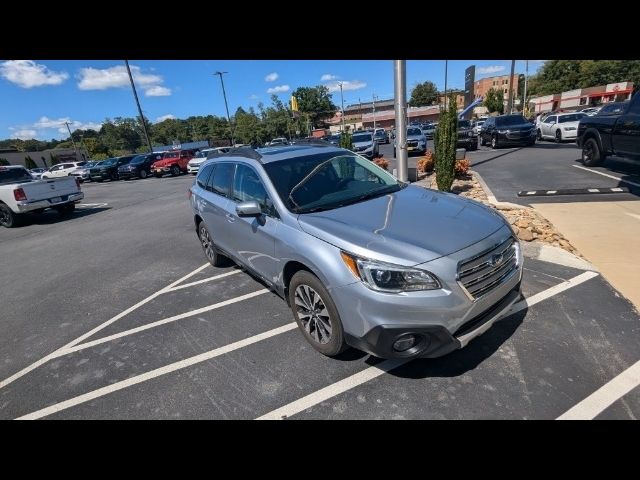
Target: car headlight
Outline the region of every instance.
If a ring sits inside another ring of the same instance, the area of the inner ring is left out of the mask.
[[[498,133],[503,134],[509,133],[509,130],[498,130]]]
[[[471,137],[473,137],[474,133],[472,130],[468,132],[468,136]]]
[[[432,290],[441,288],[440,283],[435,276],[426,271],[414,268],[395,265],[361,258],[351,255],[345,252],[341,252],[341,256],[345,264],[354,276],[360,280],[369,288],[376,291],[391,293],[397,293],[409,291],[413,291]]]
[[[564,127],[564,130],[567,131],[576,130],[576,127]]]

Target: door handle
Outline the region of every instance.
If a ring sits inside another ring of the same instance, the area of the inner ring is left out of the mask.
[[[226,216],[227,220],[231,223],[235,222],[235,216],[229,213],[228,213],[224,216]]]

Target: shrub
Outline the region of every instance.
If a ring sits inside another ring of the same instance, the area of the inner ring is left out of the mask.
[[[340,140],[340,147],[345,149],[352,150],[353,147],[352,136],[348,131],[345,131],[341,133]]]
[[[384,169],[384,170],[388,170],[389,165],[389,161],[382,157],[380,158],[374,159],[373,162],[374,163],[378,166]]]
[[[423,172],[428,172],[432,171],[434,166],[433,153],[431,150],[427,150],[425,156],[421,158],[417,161],[417,167],[418,171]]]
[[[468,175],[468,173],[470,166],[470,161],[466,158],[462,160],[456,160],[454,168],[456,178],[457,177],[462,177]]]
[[[11,164],[4,158],[0,158],[0,166],[7,166]]]
[[[37,168],[37,165],[32,158],[28,155],[26,156],[25,157],[25,166],[28,170],[29,169]]]
[[[58,157],[51,152],[50,153],[50,165],[53,166],[59,163],[61,161],[57,158]]]
[[[435,167],[437,174],[437,185],[439,190],[449,192],[453,183],[455,172],[454,168],[456,151],[457,135],[457,106],[454,94],[450,93],[447,108],[441,111],[440,120],[438,127],[434,133],[435,157]]]

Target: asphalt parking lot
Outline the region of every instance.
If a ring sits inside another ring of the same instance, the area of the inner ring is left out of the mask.
[[[392,419],[554,419],[562,416],[605,419],[635,419],[640,417],[640,389],[620,387],[638,379],[640,328],[638,313],[596,272],[526,257],[522,289],[525,300],[515,305],[511,313],[464,349],[433,360],[384,361],[351,349],[337,359],[325,358],[312,349],[298,332],[287,304],[238,267],[215,268],[207,265],[194,230],[186,193],[194,177],[182,177],[84,185],[85,200],[71,219],[62,219],[52,212],[36,216],[21,229],[0,229],[1,266],[0,290],[3,294],[0,346],[0,418],[179,419],[333,418]],[[484,162],[487,168],[501,159]]]

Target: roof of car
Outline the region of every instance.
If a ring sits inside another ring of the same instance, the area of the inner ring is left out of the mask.
[[[304,157],[314,155],[320,153],[329,153],[333,152],[338,153],[352,153],[344,149],[336,147],[327,142],[325,145],[319,143],[307,144],[298,144],[286,146],[269,147],[259,148],[254,150],[249,148],[243,149],[238,149],[218,157],[216,157],[216,161],[228,159],[247,158],[259,159],[260,162],[264,164],[285,160],[298,157]]]

